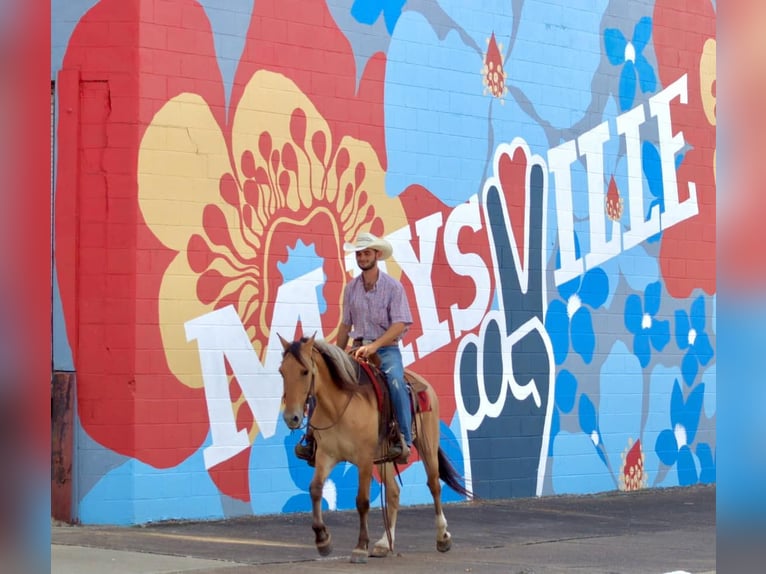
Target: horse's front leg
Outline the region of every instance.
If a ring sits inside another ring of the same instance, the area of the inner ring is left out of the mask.
[[[370,556],[379,557],[384,557],[394,551],[395,534],[399,505],[400,489],[396,479],[394,467],[391,463],[379,465],[379,472],[381,477],[386,499],[385,531],[382,536],[375,544]]]
[[[367,464],[358,466],[359,474],[358,492],[356,499],[356,506],[359,517],[359,536],[357,544],[352,553],[350,561],[353,563],[367,563],[369,541],[368,524],[368,517],[370,505],[370,490],[372,475],[372,460]]]
[[[330,554],[332,550],[332,546],[331,542],[332,538],[323,520],[322,511],[323,486],[334,464],[317,453],[315,472],[311,482],[309,490],[312,502],[312,528],[315,534],[315,543],[318,551],[321,556],[326,556]]]

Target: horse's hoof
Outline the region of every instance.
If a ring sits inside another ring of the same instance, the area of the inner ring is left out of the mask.
[[[325,541],[316,544],[317,550],[321,556],[325,557],[331,554],[332,550],[332,544],[330,534]]]
[[[358,564],[362,564],[367,563],[367,551],[363,549],[354,549],[351,556],[350,561],[352,563]]]
[[[451,537],[448,536],[446,539],[437,541],[437,550],[442,553],[447,552],[451,549],[451,543],[452,545]]]
[[[321,556],[325,557],[331,554],[332,552],[332,544],[330,543],[325,543],[327,544],[317,545],[317,548],[318,552]]]
[[[375,546],[370,553],[370,557],[381,558],[388,556],[391,550],[386,546]]]

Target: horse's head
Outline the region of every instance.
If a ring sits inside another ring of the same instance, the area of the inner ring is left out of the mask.
[[[315,371],[315,366],[312,356],[314,344],[314,336],[306,340],[300,340],[289,342],[279,335],[280,340],[284,349],[282,361],[279,370],[283,380],[283,401],[284,405],[283,418],[288,427],[293,430],[299,428],[302,422]]]

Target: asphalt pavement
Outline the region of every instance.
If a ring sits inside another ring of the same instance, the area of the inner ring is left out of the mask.
[[[213,574],[362,572],[372,574],[421,573],[608,574],[710,574],[716,571],[715,485],[680,488],[650,489],[629,493],[618,492],[583,496],[562,496],[446,504],[445,511],[453,541],[451,552],[439,553],[436,549],[433,511],[429,505],[401,508],[397,526],[395,554],[384,558],[369,558],[368,564],[350,564],[349,558],[357,537],[358,520],[355,511],[325,512],[325,520],[333,537],[334,553],[323,559],[314,549],[310,513],[245,517],[213,522],[166,522],[130,527],[53,525],[51,574]],[[382,509],[373,507],[370,514],[370,536],[374,542],[383,534]]]

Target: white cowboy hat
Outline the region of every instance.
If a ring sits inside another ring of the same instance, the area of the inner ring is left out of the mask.
[[[393,246],[386,240],[367,232],[362,232],[357,237],[356,241],[353,243],[344,243],[344,250],[347,252],[356,252],[368,249],[378,250],[381,254],[381,259],[387,259],[393,254]]]

